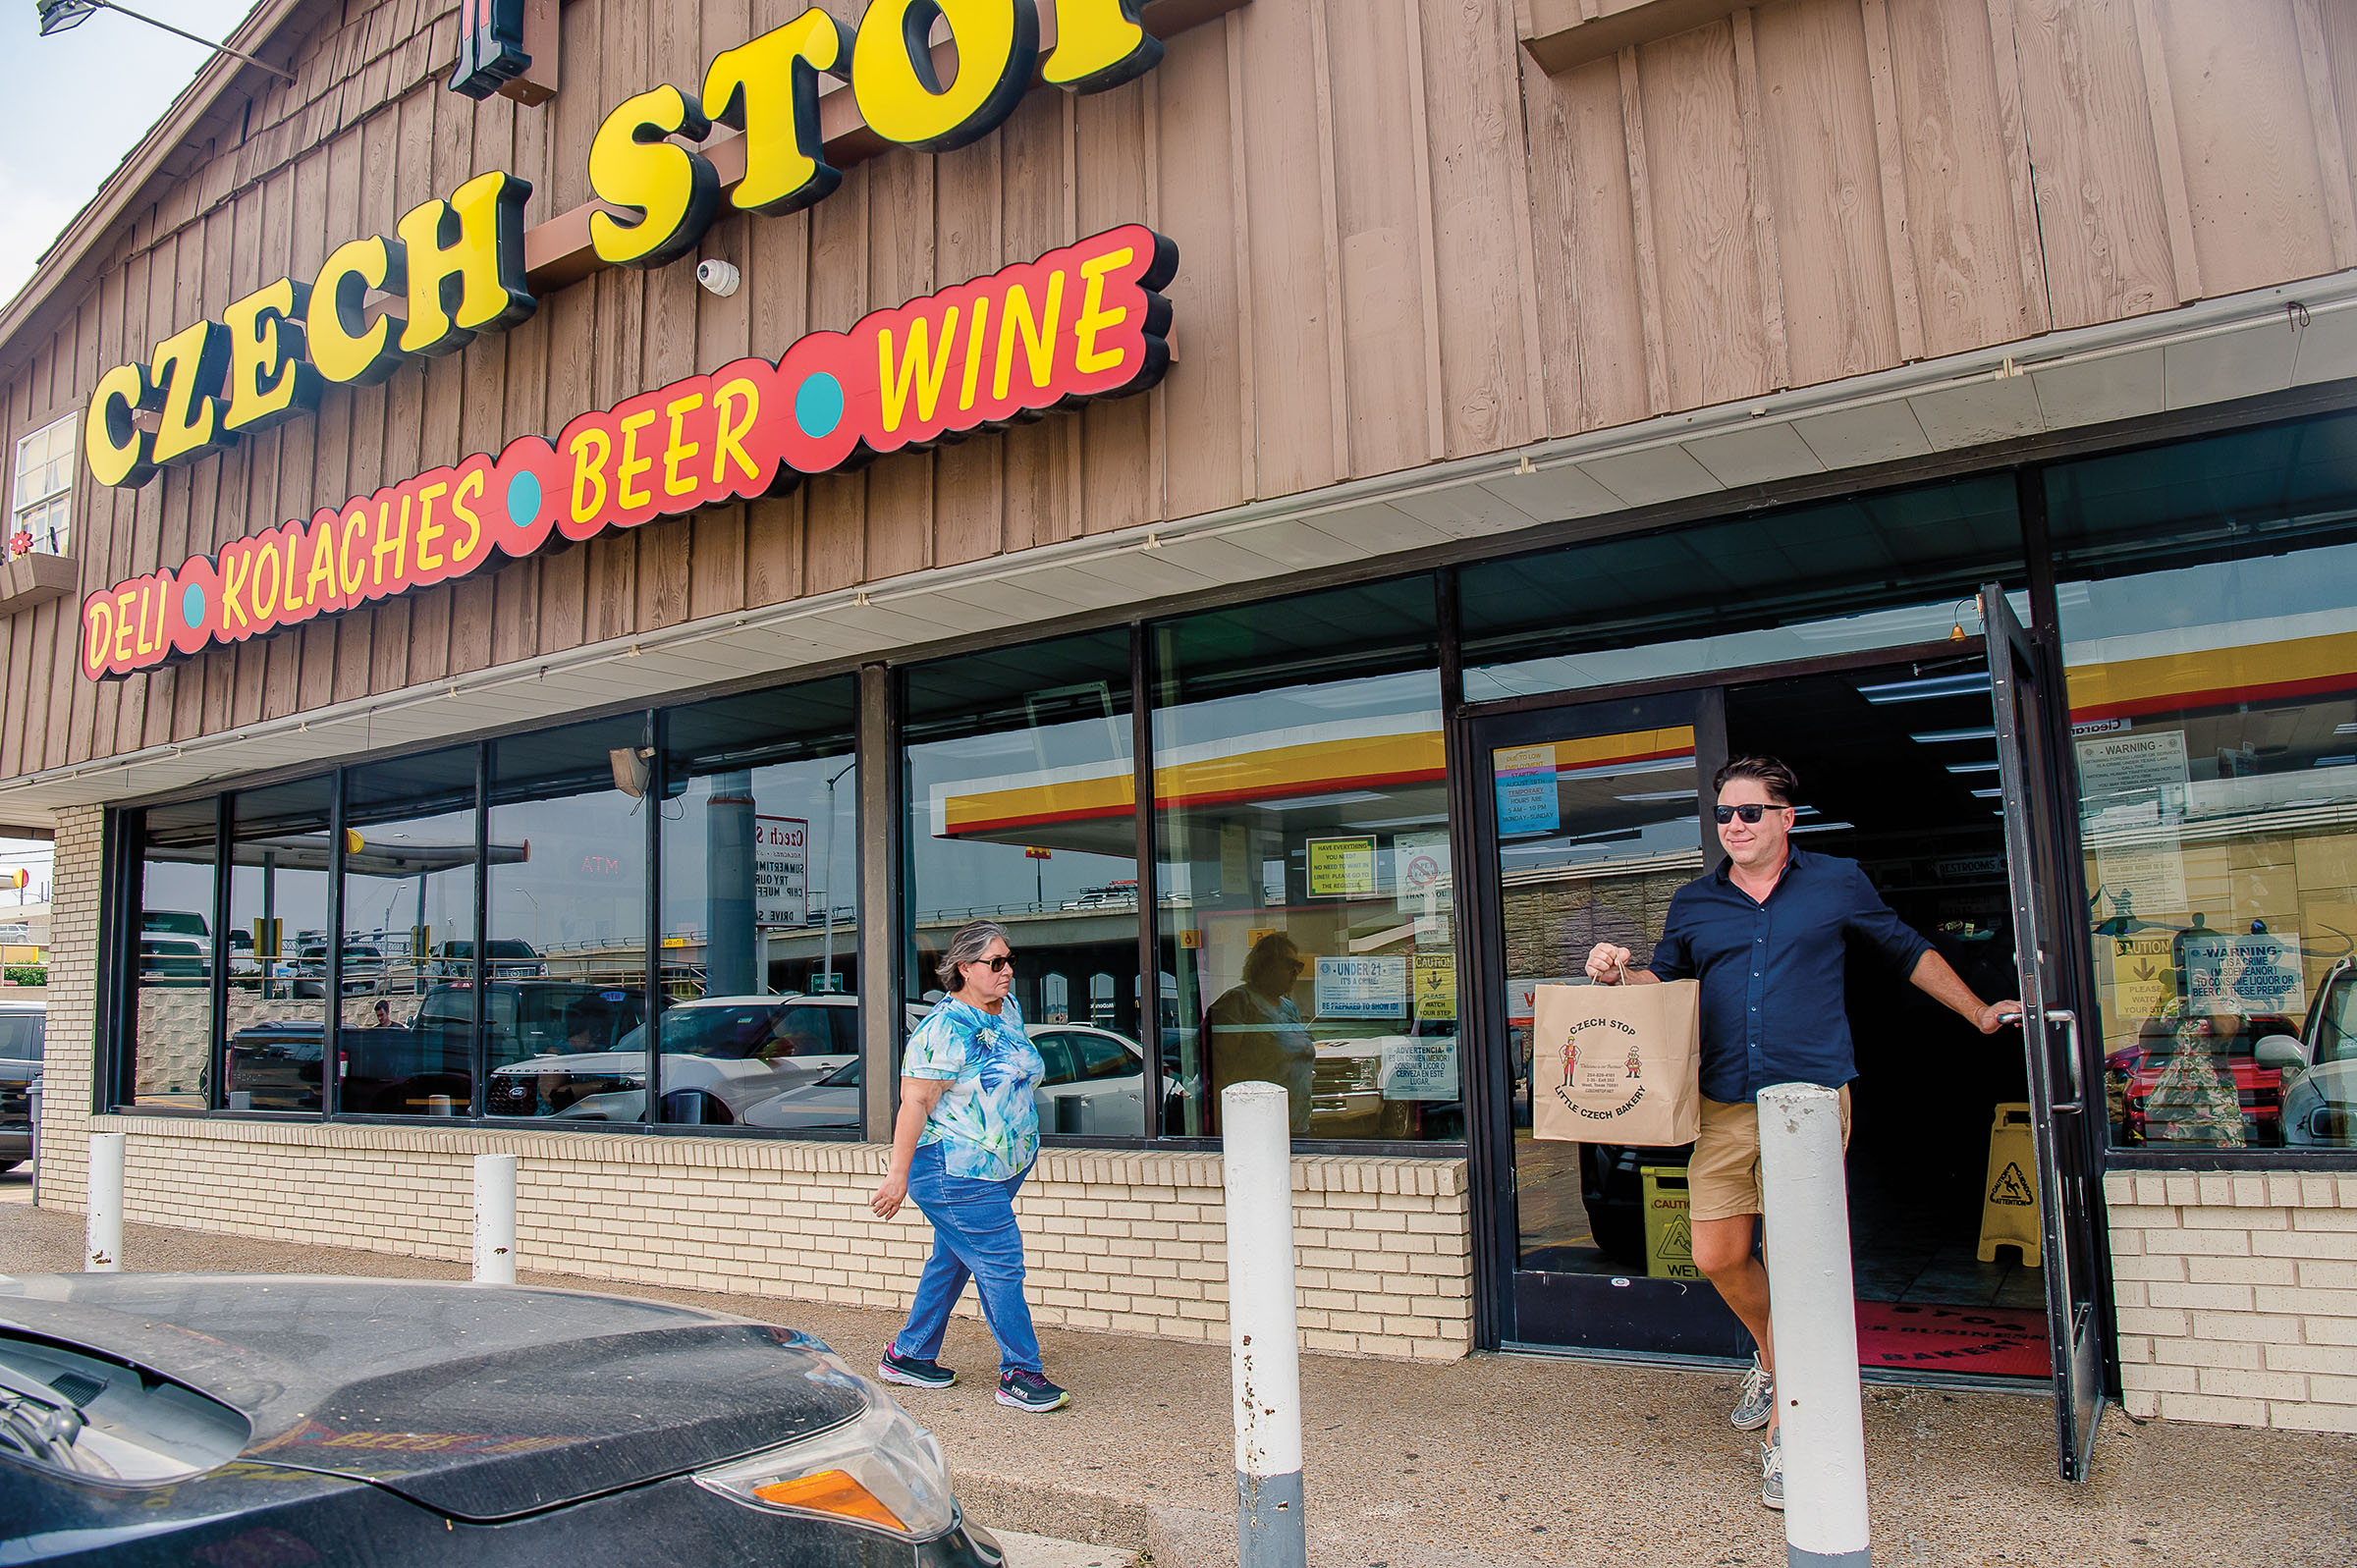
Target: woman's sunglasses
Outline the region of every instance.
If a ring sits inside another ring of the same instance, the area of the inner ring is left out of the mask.
[[[1727,825],[1739,816],[1746,825],[1757,825],[1765,812],[1791,809],[1787,806],[1779,804],[1745,803],[1740,805],[1717,805],[1714,809],[1715,821],[1721,825]]]
[[[1010,954],[1002,954],[984,959],[971,960],[971,962],[985,964],[993,974],[1011,971],[1014,961]]]

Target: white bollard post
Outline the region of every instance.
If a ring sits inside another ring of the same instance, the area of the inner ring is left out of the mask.
[[[1244,1082],[1226,1088],[1221,1097],[1233,1392],[1237,1466],[1239,1568],[1304,1568],[1306,1561],[1292,1206],[1290,1191],[1290,1098],[1286,1088],[1266,1082]]]
[[[1768,1268],[1786,1501],[1784,1515],[1789,1568],[1869,1568],[1871,1556],[1852,1260],[1846,1199],[1839,1092],[1813,1084],[1782,1084],[1763,1090],[1758,1099]]]
[[[121,1266],[126,1135],[117,1131],[90,1134],[84,1271],[121,1271]]]
[[[517,1186],[518,1157],[512,1154],[482,1154],[473,1158],[474,1231],[472,1276],[475,1282],[513,1285],[516,1281]]]

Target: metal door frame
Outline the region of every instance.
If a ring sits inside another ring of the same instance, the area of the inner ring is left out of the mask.
[[[2087,1016],[2074,949],[2082,945],[2073,910],[2066,853],[2072,847],[2061,821],[2063,754],[2051,701],[2057,664],[2019,622],[2000,584],[1983,588],[1979,604],[1987,641],[2004,811],[2007,874],[2013,912],[2023,1040],[2038,1171],[2059,1470],[2064,1480],[2086,1481],[2110,1368],[2099,1133],[2091,1124],[2086,1086],[2104,1084],[2099,1063],[2091,1066],[2079,1020]],[[2062,1042],[2059,1085],[2055,1045],[2057,1026]]]

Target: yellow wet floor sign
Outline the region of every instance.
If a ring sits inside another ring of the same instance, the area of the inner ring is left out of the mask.
[[[1701,1279],[1691,1254],[1691,1229],[1687,1176],[1683,1168],[1646,1166],[1641,1168],[1648,1276]]]
[[[1995,1262],[1999,1247],[2018,1246],[2024,1267],[2040,1267],[2042,1237],[2029,1107],[2019,1102],[1997,1105],[1991,1132],[1987,1178],[1977,1255],[1981,1263]]]

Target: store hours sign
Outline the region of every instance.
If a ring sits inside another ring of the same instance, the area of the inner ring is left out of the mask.
[[[762,928],[797,928],[809,924],[807,873],[809,826],[806,820],[768,816],[755,817],[755,926]]]

